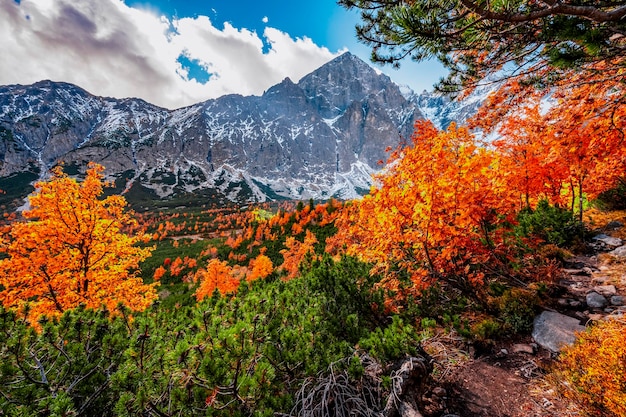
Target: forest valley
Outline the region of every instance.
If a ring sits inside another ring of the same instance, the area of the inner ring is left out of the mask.
[[[472,346],[478,355],[489,350],[497,340],[528,335],[537,312],[555,305],[562,263],[574,253],[585,252],[593,228],[588,219],[607,215],[602,211],[626,208],[625,86],[623,61],[618,54],[552,80],[548,89],[511,77],[467,126],[452,125],[442,132],[426,121],[418,122],[408,144],[390,152],[390,160],[369,194],[356,201],[262,203],[245,207],[207,207],[131,212],[123,196],[109,194],[102,167],[92,163],[79,180],[66,174],[61,165],[53,169],[50,180],[39,182],[25,212],[4,214],[0,245],[0,415],[15,416],[297,416],[405,416],[407,406],[432,416],[445,414],[445,410],[425,411],[420,394],[454,362],[431,342],[449,336],[457,352]],[[596,323],[542,373],[553,376],[554,389],[590,416],[626,416],[626,319],[618,316]],[[551,77],[548,68],[535,70],[536,80]],[[476,137],[499,137],[490,143]]]

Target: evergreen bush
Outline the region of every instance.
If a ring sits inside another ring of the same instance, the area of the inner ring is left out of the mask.
[[[555,206],[551,206],[547,200],[541,200],[537,205],[535,209],[527,208],[521,211],[518,216],[517,234],[526,237],[537,237],[549,244],[554,244],[560,247],[566,247],[572,245],[576,240],[584,236],[584,225],[577,219],[571,211]]]

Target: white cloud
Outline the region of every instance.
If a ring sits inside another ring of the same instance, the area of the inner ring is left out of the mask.
[[[129,8],[120,0],[22,0],[20,5],[12,1],[0,1],[0,49],[4,52],[0,63],[0,84],[28,84],[44,79],[74,83],[97,95],[120,97],[138,97],[166,108],[176,108],[230,93],[259,94],[288,76],[295,81],[337,55],[305,38],[292,38],[287,34],[271,27],[266,28],[261,38],[257,33],[244,28],[238,29],[227,23],[220,29],[215,27],[207,16],[170,20],[149,11]],[[189,77],[187,71],[177,60],[181,54],[192,60],[196,60],[212,75],[208,83],[202,85]],[[263,52],[264,41],[271,46]]]
[[[262,19],[262,22],[267,24],[269,22],[269,18],[266,16],[265,15]]]

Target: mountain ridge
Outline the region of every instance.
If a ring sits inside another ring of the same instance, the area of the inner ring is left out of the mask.
[[[227,200],[245,202],[279,199],[301,199],[354,198],[366,192],[371,185],[371,174],[380,169],[379,161],[387,159],[386,148],[397,147],[412,134],[414,121],[424,118],[418,96],[407,99],[400,87],[389,78],[348,52],[338,57],[305,76],[297,83],[288,78],[268,89],[260,96],[229,95],[174,110],[164,109],[137,98],[115,98],[94,96],[80,87],[64,82],[43,81],[30,85],[0,86],[0,178],[31,170],[43,177],[52,166],[62,163],[83,169],[89,160],[105,165],[107,177],[129,181],[123,188],[142,187],[162,199],[209,189]]]

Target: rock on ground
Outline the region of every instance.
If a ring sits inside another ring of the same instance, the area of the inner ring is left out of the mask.
[[[622,244],[622,240],[618,238],[609,236],[605,234],[601,234],[594,237],[593,240],[602,242],[608,246],[615,247],[621,246]]]
[[[607,299],[602,295],[594,291],[590,292],[586,295],[586,302],[589,308],[597,309],[601,309],[605,307],[608,303]]]
[[[621,246],[609,252],[609,254],[618,257],[626,257],[626,245],[622,246]]]
[[[574,341],[576,332],[584,331],[585,327],[579,324],[579,320],[556,312],[545,311],[535,318],[533,327],[532,336],[537,344],[553,352],[559,352],[564,345],[571,345]]]

